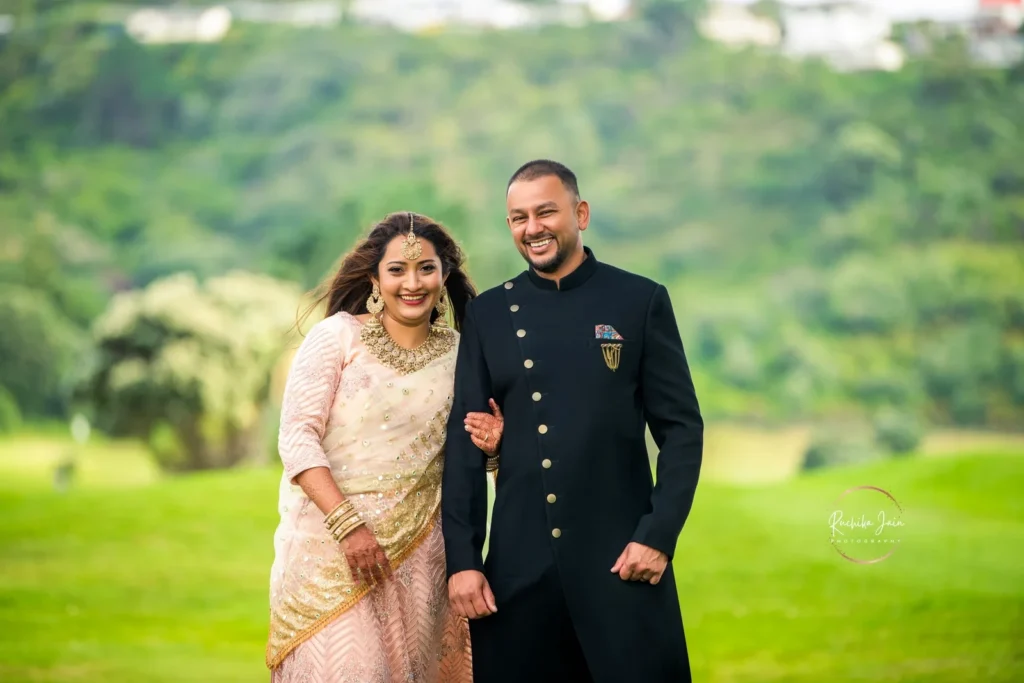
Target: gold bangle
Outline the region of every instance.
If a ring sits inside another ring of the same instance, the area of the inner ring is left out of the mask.
[[[359,515],[354,509],[336,521],[328,530],[332,533],[338,529],[346,528],[356,521],[360,519]]]
[[[325,517],[325,525],[329,528],[335,524],[340,517],[344,516],[348,513],[354,511],[354,507],[350,501],[346,499],[340,503]]]
[[[354,520],[360,518],[357,512],[353,511],[338,520],[328,528],[328,531],[332,533],[337,529],[344,528],[348,526]]]
[[[340,542],[351,533],[366,523],[362,519],[357,519],[355,523],[343,528],[338,528],[333,531],[332,534],[336,542]]]
[[[364,525],[363,520],[358,520],[353,523],[336,531],[334,535],[337,540],[340,541],[349,535],[358,528]]]
[[[344,500],[338,504],[338,505],[325,515],[325,522],[329,521],[333,515],[339,512],[348,502],[347,500]]]

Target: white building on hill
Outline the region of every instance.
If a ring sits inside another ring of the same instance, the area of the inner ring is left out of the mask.
[[[903,65],[905,58],[902,48],[891,41],[893,22],[886,12],[871,4],[854,0],[825,0],[814,4],[787,4],[782,7],[783,39],[783,53],[797,58],[822,57],[836,68],[842,70],[899,70]]]
[[[737,47],[755,45],[767,47],[778,47],[782,40],[781,28],[777,22],[767,17],[759,16],[744,6],[726,3],[714,3],[709,5],[707,13],[700,22],[699,27],[702,34],[710,40]]]
[[[821,58],[840,70],[897,70],[905,63],[902,49],[890,40],[893,26],[892,19],[877,6],[861,0],[777,0],[778,20],[760,15],[748,6],[752,2],[735,0],[713,0],[700,26],[703,35],[709,39],[733,46],[755,45],[774,48],[794,58]]]
[[[282,3],[271,0],[239,0],[226,4],[237,20],[256,23],[286,24],[296,26],[329,26],[338,24],[342,18],[343,10],[341,0],[312,0]]]
[[[127,33],[138,42],[149,44],[178,43],[208,43],[221,41],[232,25],[232,13],[224,6],[213,6],[205,8],[174,7],[170,8],[143,8],[129,13],[124,22]]]
[[[623,18],[628,14],[631,4],[630,0],[569,0],[543,5],[523,3],[512,0],[353,0],[349,10],[351,18],[356,21],[387,25],[406,31],[415,32],[450,27],[504,29],[555,24],[568,25],[581,25],[591,20],[612,21]]]

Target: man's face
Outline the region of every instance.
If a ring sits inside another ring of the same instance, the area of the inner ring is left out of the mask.
[[[542,273],[554,273],[579,246],[581,231],[586,229],[589,216],[585,202],[578,201],[556,175],[547,175],[532,180],[516,181],[509,188],[507,196],[507,221],[518,250],[535,270]]]

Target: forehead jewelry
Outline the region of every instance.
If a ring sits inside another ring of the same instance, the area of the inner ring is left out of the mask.
[[[411,211],[409,214],[410,222],[410,227],[402,248],[402,253],[405,258],[411,260],[416,260],[422,255],[422,246],[419,239],[414,233],[414,217]]]

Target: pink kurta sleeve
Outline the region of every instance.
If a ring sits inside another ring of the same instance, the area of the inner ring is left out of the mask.
[[[292,362],[283,397],[278,440],[279,453],[289,480],[293,482],[297,475],[311,468],[329,466],[322,444],[330,410],[338,389],[348,346],[344,323],[337,315],[315,324],[300,346]]]

